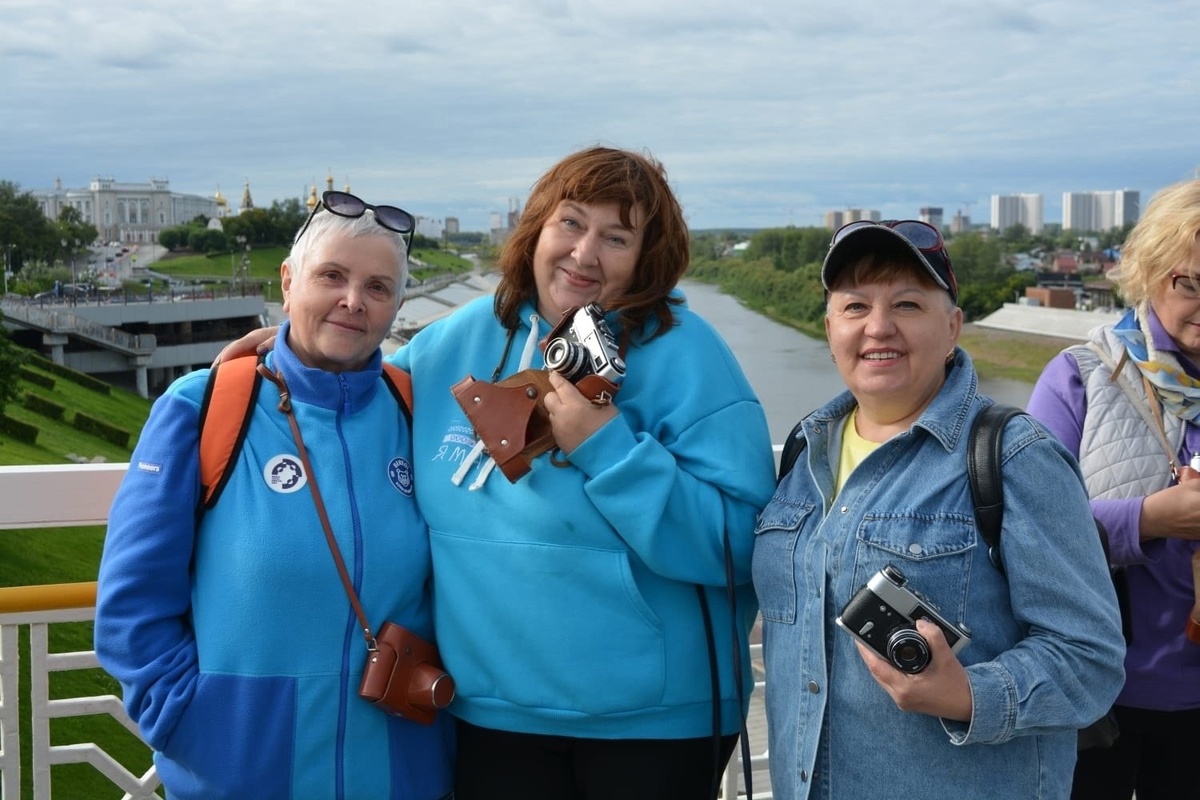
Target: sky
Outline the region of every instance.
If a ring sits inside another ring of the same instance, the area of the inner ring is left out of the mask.
[[[461,0],[325,2],[234,0],[0,0],[0,177],[26,190],[86,187],[94,176],[130,183],[167,178],[173,191],[212,196],[218,190],[237,205],[247,180],[257,207],[325,188],[327,176],[373,204],[392,203],[424,218],[458,217],[462,230],[486,230],[493,214],[522,206],[534,181],[561,157],[596,144],[649,152],[663,163],[692,229],[819,226],[830,209],[873,208],[887,218],[915,217],[924,205],[987,222],[992,194],[1042,193],[1047,223],[1060,222],[1062,192],[1136,189],[1143,203],[1168,184],[1200,174],[1200,0],[925,0],[919,3],[884,0]]]

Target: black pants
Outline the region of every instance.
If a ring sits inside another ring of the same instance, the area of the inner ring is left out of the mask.
[[[589,739],[504,732],[475,726],[458,721],[458,749],[455,788],[455,800],[702,800],[713,797],[714,766],[722,773],[737,741],[737,735],[722,736],[718,766],[714,762],[712,737],[688,739]]]
[[[1120,733],[1113,747],[1091,749],[1080,752],[1074,775],[1072,800],[1130,800],[1136,790],[1137,800],[1177,800],[1200,797],[1200,781],[1197,777],[1197,761],[1200,757],[1200,710],[1168,712],[1116,706],[1115,710]]]

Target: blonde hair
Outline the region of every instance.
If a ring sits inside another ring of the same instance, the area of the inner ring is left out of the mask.
[[[1188,272],[1200,270],[1200,264],[1192,263],[1200,231],[1200,178],[1169,185],[1157,193],[1146,207],[1142,216],[1125,241],[1118,264],[1107,275],[1114,282],[1127,303],[1136,307],[1144,314],[1153,290],[1177,270]]]

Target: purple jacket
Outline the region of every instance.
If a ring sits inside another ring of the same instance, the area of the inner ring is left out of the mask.
[[[1091,500],[1093,512],[1109,533],[1112,563],[1126,567],[1134,635],[1126,656],[1126,684],[1116,702],[1121,705],[1157,710],[1200,709],[1200,645],[1189,642],[1183,635],[1183,625],[1195,601],[1190,558],[1200,542],[1174,539],[1139,540],[1139,521],[1143,496],[1120,499]],[[1027,406],[1028,412],[1044,423],[1077,458],[1088,404],[1076,358],[1065,350],[1049,362],[1035,385]],[[1152,312],[1149,316],[1149,328],[1156,349],[1175,353],[1182,367],[1195,377],[1200,377],[1200,370],[1183,355]],[[1181,464],[1187,465],[1193,453],[1200,452],[1200,425],[1186,423],[1183,446],[1177,456]]]

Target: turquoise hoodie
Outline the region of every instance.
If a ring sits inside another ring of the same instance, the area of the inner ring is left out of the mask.
[[[693,738],[713,733],[713,696],[699,586],[711,612],[720,684],[722,734],[738,732],[743,712],[735,686],[733,640],[736,636],[745,699],[752,688],[746,637],[758,608],[749,582],[754,520],[774,489],[774,463],[767,423],[760,404],[727,346],[706,322],[682,306],[673,307],[677,322],[667,334],[627,349],[627,376],[614,401],[620,413],[572,452],[568,468],[553,466],[548,455],[537,457],[529,473],[512,484],[497,468],[477,490],[469,489],[486,459],[480,459],[457,486],[451,479],[475,443],[472,426],[449,389],[468,373],[483,381],[516,373],[535,309],[526,303],[521,328],[510,335],[494,316],[492,297],[484,297],[425,329],[391,358],[414,378],[414,458],[418,501],[429,525],[435,580],[435,622],[441,654],[459,689],[451,711],[473,724],[498,730],[591,738]],[[731,620],[723,545],[729,540],[737,589],[737,618]],[[550,331],[549,322],[535,319],[538,339]],[[532,367],[542,367],[541,351],[534,352]],[[622,338],[615,314],[608,323]]]

